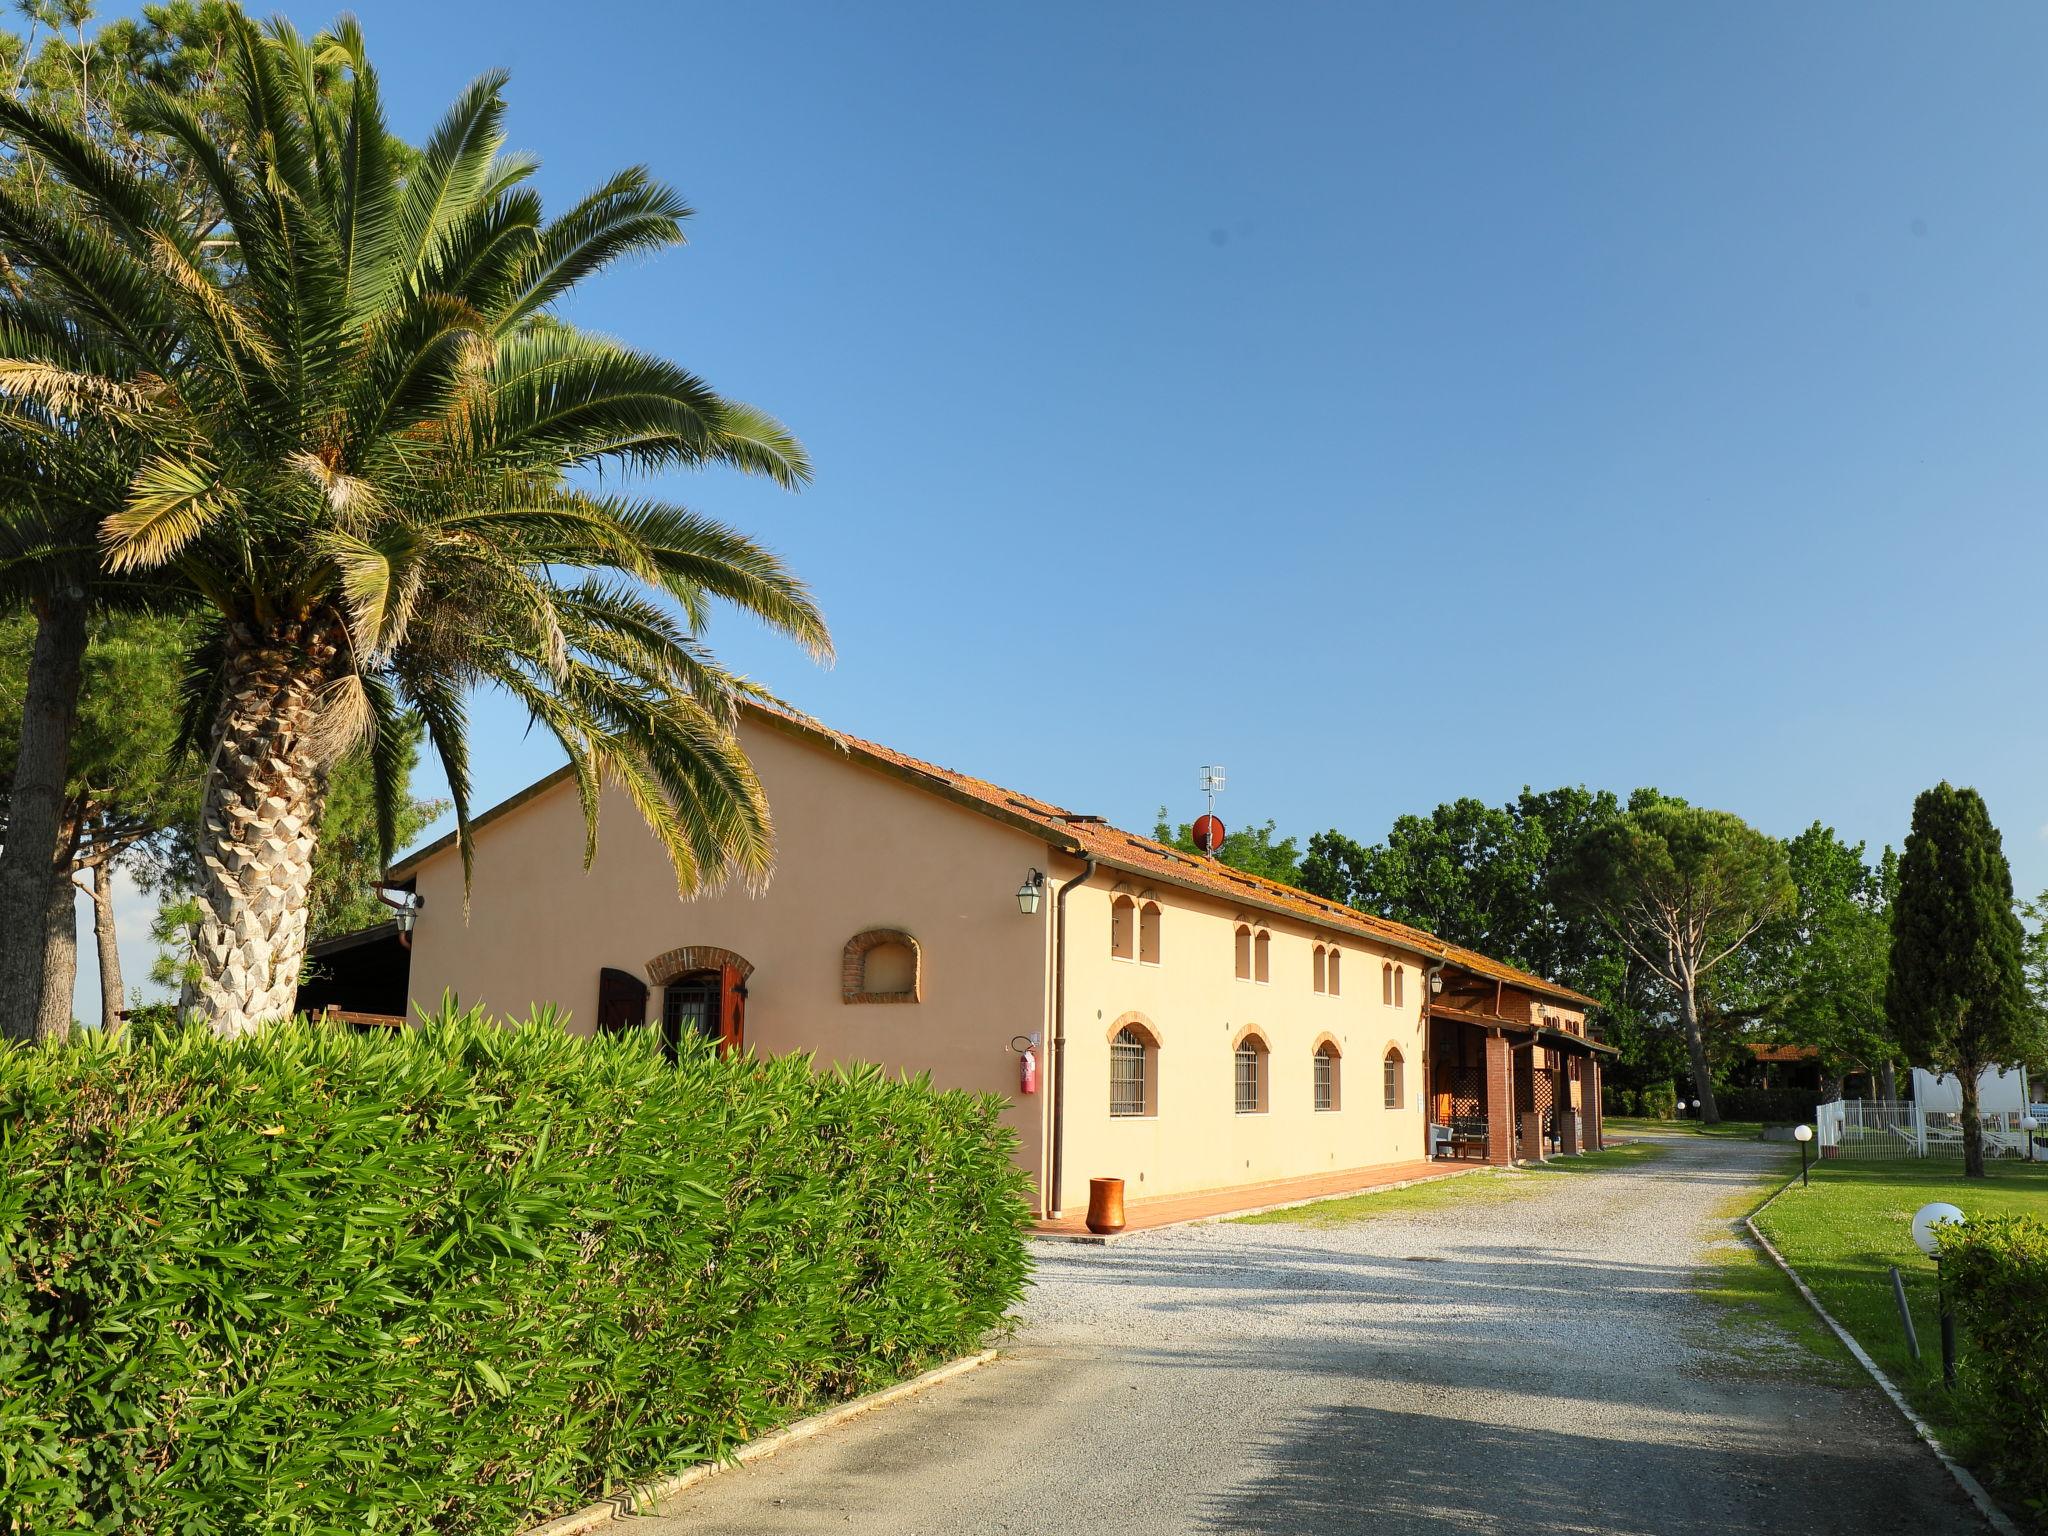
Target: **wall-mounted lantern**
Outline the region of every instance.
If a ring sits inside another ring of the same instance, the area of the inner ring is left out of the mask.
[[[409,948],[418,913],[425,905],[424,898],[415,892],[379,883],[373,885],[379,901],[394,910],[394,920],[401,946]]]
[[[1041,870],[1033,868],[1017,891],[1016,896],[1020,912],[1027,917],[1035,916],[1039,909],[1046,877]]]

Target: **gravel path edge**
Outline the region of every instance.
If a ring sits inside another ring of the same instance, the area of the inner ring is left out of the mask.
[[[1799,1293],[1869,1374],[1947,1471],[1998,1536],[2023,1536],[2022,1532],[1989,1495],[1977,1479],[1950,1455],[1931,1426],[1916,1413],[1904,1395],[1858,1341],[1828,1310],[1794,1267],[1777,1251],[1754,1220],[1791,1186],[1790,1178],[1742,1219],[1744,1227],[1774,1264],[1792,1281]]]
[[[617,1495],[600,1500],[520,1532],[520,1536],[581,1536],[615,1520],[636,1515],[656,1502],[683,1491],[723,1471],[764,1458],[864,1414],[913,1395],[993,1362],[1001,1352],[994,1347],[940,1365],[909,1379],[800,1420],[740,1446],[730,1461],[701,1463],[675,1475],[634,1485]]]

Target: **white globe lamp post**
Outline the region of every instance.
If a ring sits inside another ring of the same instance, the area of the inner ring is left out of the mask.
[[[1806,1124],[1802,1124],[1796,1127],[1793,1134],[1800,1148],[1802,1167],[1802,1187],[1808,1187],[1809,1147],[1814,1135],[1813,1126]]]
[[[1962,1226],[1966,1221],[1965,1214],[1953,1204],[1938,1201],[1926,1204],[1915,1213],[1911,1225],[1911,1237],[1923,1253],[1935,1259],[1937,1267],[1937,1281],[1940,1298],[1940,1324],[1944,1382],[1952,1386],[1956,1378],[1956,1351],[1954,1318],[1941,1277],[1937,1229],[1944,1226]]]

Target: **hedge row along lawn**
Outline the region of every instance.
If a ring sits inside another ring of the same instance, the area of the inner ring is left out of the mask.
[[[0,1052],[0,1530],[148,1533],[508,1532],[628,1482],[720,1456],[775,1424],[976,1348],[1023,1290],[1028,1213],[999,1099],[940,1092],[870,1070],[816,1075],[805,1058],[722,1060],[704,1049],[671,1066],[643,1039],[578,1040],[545,1015],[511,1028],[452,1011],[417,1030],[370,1036],[296,1023],[235,1043],[196,1033],[157,1043],[84,1038],[66,1049]]]
[[[2010,1500],[2012,1489],[2000,1489],[1989,1456],[1994,1440],[1992,1416],[2014,1410],[2014,1403],[1989,1399],[1969,1370],[1972,1341],[1966,1334],[1960,1340],[1964,1379],[1951,1391],[1941,1381],[1938,1298],[1935,1265],[1913,1244],[1908,1226],[1914,1212],[1930,1201],[1950,1201],[1970,1217],[2023,1216],[2048,1219],[2048,1165],[1995,1161],[1984,1180],[1964,1180],[1959,1163],[1928,1160],[1869,1162],[1827,1160],[1814,1165],[1809,1189],[1794,1183],[1756,1219],[1758,1225],[1836,1317],[1899,1386],[1956,1455],[1993,1483],[1995,1492]],[[1896,1264],[1902,1272],[1923,1355],[1916,1364],[1907,1349],[1890,1283],[1889,1266]]]

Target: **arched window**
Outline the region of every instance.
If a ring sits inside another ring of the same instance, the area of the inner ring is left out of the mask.
[[[1157,1114],[1157,1038],[1136,1015],[1126,1015],[1113,1027],[1110,1042],[1110,1115],[1115,1118],[1149,1117]]]
[[[1135,958],[1135,904],[1129,896],[1120,895],[1113,898],[1111,910],[1111,952],[1113,957],[1127,960]]]
[[[1393,994],[1393,1002],[1396,1007],[1404,1007],[1404,992],[1405,966],[1396,966],[1394,971]]]
[[[1314,1109],[1318,1111],[1333,1111],[1341,1108],[1341,1058],[1335,1043],[1327,1040],[1317,1046],[1313,1060],[1314,1080]]]
[[[1271,935],[1266,930],[1260,929],[1256,934],[1254,941],[1254,955],[1253,976],[1256,982],[1264,984],[1270,982],[1270,949]]]
[[[921,950],[915,937],[902,930],[878,928],[864,931],[848,941],[842,953],[842,999],[848,1003],[915,1003],[921,1000]]]
[[[1313,971],[1312,982],[1313,990],[1317,993],[1324,993],[1326,989],[1326,947],[1319,943],[1314,946],[1312,964]]]
[[[1252,933],[1249,925],[1239,924],[1235,932],[1235,975],[1237,979],[1249,980],[1252,976]]]
[[[1397,1047],[1389,1047],[1384,1060],[1384,1108],[1399,1110],[1403,1105],[1405,1096],[1404,1083],[1404,1063],[1402,1055]]]
[[[1267,1045],[1259,1035],[1253,1033],[1245,1035],[1234,1050],[1235,1111],[1239,1114],[1263,1113],[1267,1110],[1269,1079]]]
[[[1138,957],[1141,963],[1155,965],[1161,964],[1161,933],[1162,913],[1159,904],[1153,901],[1145,901],[1139,911],[1139,926],[1140,932]]]
[[[1329,995],[1336,996],[1341,994],[1340,973],[1341,952],[1335,945],[1328,949],[1326,970],[1327,990]]]
[[[1383,1004],[1390,1007],[1394,1001],[1394,968],[1391,962],[1383,962]]]

